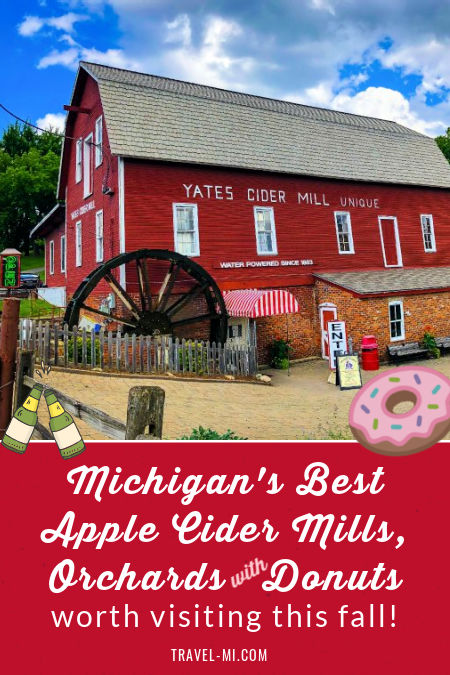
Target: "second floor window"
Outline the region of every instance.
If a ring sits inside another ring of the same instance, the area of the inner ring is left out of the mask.
[[[353,254],[354,250],[351,224],[350,213],[346,212],[334,212],[338,249],[340,254]]]
[[[173,204],[174,224],[174,230],[175,250],[179,253],[191,257],[200,256],[198,221],[198,213],[196,204],[179,204]]]
[[[75,247],[76,259],[75,263],[77,267],[82,265],[82,225],[81,221],[77,221],[75,227]]]
[[[102,122],[102,117],[96,118],[95,127],[95,168],[102,164],[103,155],[102,138],[103,125]]]
[[[77,184],[82,180],[82,164],[83,142],[81,138],[76,141],[76,154],[75,163],[76,163],[75,170],[75,178]]]
[[[103,228],[103,211],[99,210],[96,214],[96,262],[102,262],[103,260],[104,239]]]
[[[277,247],[273,207],[254,207],[255,227],[256,231],[257,251],[258,255],[277,255]]]
[[[63,273],[66,271],[66,236],[62,234],[60,242],[60,268]]]
[[[433,216],[430,214],[421,214],[421,220],[422,232],[425,252],[436,252],[436,246],[434,230]]]
[[[83,160],[84,198],[88,197],[92,192],[92,149],[93,135],[89,134],[84,140],[83,149]]]

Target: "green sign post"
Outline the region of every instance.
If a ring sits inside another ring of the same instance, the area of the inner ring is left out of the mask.
[[[12,288],[16,288],[20,286],[20,267],[21,253],[15,249],[6,249],[1,252],[1,277],[0,284],[2,288],[6,288],[8,290]]]

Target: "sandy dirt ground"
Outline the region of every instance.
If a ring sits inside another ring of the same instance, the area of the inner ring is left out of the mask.
[[[166,391],[166,400],[163,437],[167,439],[179,438],[198,426],[209,427],[221,433],[230,429],[240,436],[252,439],[278,439],[282,440],[340,438],[352,438],[347,422],[349,406],[356,391],[342,391],[327,382],[328,372],[327,364],[320,359],[292,366],[289,377],[286,371],[265,371],[273,377],[271,386],[242,383],[233,381],[215,382],[195,382],[170,378],[155,379],[116,377],[77,372],[51,372],[47,379],[49,385],[109,414],[125,422],[129,388],[138,385],[160,385]],[[430,366],[450,376],[450,356],[433,361],[417,361],[410,364]],[[77,421],[84,439],[100,439],[105,437],[82,422]],[[45,405],[40,405],[40,421],[46,424],[48,420]],[[363,383],[378,373],[363,372]]]

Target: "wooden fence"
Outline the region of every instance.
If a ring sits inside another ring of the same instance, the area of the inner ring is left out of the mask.
[[[234,346],[212,342],[164,337],[139,336],[132,334],[101,330],[97,332],[74,328],[70,331],[67,325],[40,321],[22,320],[19,331],[19,348],[34,351],[37,363],[68,367],[132,373],[169,373],[213,376],[218,375],[255,376],[257,371],[257,360],[256,347],[252,345]]]

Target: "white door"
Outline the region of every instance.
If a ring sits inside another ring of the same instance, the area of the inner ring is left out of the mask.
[[[396,217],[386,216],[379,216],[378,218],[383,258],[385,267],[402,267],[402,256],[399,235],[397,219]]]
[[[335,305],[331,303],[324,303],[319,306],[320,323],[321,333],[321,340],[322,358],[328,360],[329,358],[328,331],[328,323],[337,319],[337,309]]]

